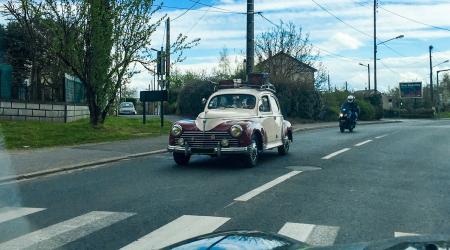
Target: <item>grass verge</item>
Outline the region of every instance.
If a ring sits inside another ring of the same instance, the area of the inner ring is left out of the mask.
[[[154,136],[162,134],[167,134],[171,126],[171,122],[165,122],[164,128],[161,131],[159,119],[149,119],[144,126],[141,119],[136,119],[120,117],[108,117],[105,122],[104,126],[100,128],[94,128],[90,126],[88,118],[68,123],[37,122],[35,121],[0,121],[0,133],[3,137],[4,142],[7,149],[20,149],[48,147],[66,145],[73,145],[87,143],[102,142]]]

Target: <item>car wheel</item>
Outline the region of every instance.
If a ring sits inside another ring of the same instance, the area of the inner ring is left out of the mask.
[[[290,147],[290,143],[289,139],[286,138],[283,143],[283,145],[278,147],[277,150],[278,148],[278,154],[281,155],[286,155],[289,151]]]
[[[246,156],[246,167],[250,167],[248,168],[255,167],[257,164],[259,156],[258,143],[258,139],[254,136],[253,136],[249,147],[249,151],[247,155]]]
[[[189,154],[187,155],[183,153],[175,153],[174,151],[173,156],[173,158],[175,162],[179,165],[184,166],[184,165],[188,165],[191,155]]]

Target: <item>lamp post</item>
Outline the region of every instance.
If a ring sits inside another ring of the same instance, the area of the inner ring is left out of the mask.
[[[430,92],[431,102],[434,108],[434,90],[433,83],[432,79],[433,69],[434,68],[438,66],[449,62],[449,60],[446,60],[433,66],[432,63],[432,57],[431,53],[432,53],[433,46],[431,46],[429,47],[430,59]],[[438,88],[438,82],[437,85],[436,87]],[[437,76],[437,81],[438,81],[438,77]]]
[[[374,87],[375,93],[377,90],[377,47],[382,44],[384,44],[390,41],[398,39],[404,38],[404,35],[399,35],[399,36],[383,41],[377,44],[378,43],[374,43]]]
[[[371,87],[370,80],[370,64],[364,65],[366,64],[360,63],[358,64],[364,67],[367,67],[368,71],[368,89],[370,92]]]

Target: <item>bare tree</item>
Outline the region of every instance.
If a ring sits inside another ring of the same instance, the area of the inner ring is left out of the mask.
[[[255,47],[257,59],[259,63],[280,53],[284,53],[311,67],[318,69],[318,71],[315,83],[316,88],[321,89],[322,84],[327,80],[324,65],[318,61],[319,57],[319,53],[315,52],[309,38],[309,34],[303,32],[302,27],[298,27],[291,22],[287,23],[280,21],[279,25],[261,34],[257,37]],[[299,73],[299,69],[298,65],[289,60],[285,60],[282,62],[275,60],[267,62],[264,70],[271,74],[271,78],[278,80],[289,80],[293,74]],[[282,69],[280,69],[280,64],[282,64]]]
[[[82,81],[86,89],[87,98],[90,111],[90,121],[93,126],[102,125],[109,110],[114,104],[119,87],[128,82],[131,77],[140,72],[134,69],[136,64],[141,64],[145,69],[151,70],[150,64],[154,62],[150,48],[152,41],[152,35],[166,16],[154,17],[160,6],[154,5],[153,0],[116,0],[112,1],[98,0],[87,1],[71,0],[9,0],[5,5],[8,14],[20,23],[29,24],[31,31],[45,41],[48,54],[63,61],[72,72],[76,76]],[[198,39],[191,41],[187,41],[187,37],[180,34],[171,47],[171,52],[177,55],[175,62],[183,60],[182,51],[198,44]]]

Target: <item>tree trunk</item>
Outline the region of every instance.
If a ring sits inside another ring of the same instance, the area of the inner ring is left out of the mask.
[[[93,92],[91,88],[87,88],[87,98],[90,114],[90,122],[91,126],[96,127],[100,127],[104,124],[105,116],[103,116],[103,113],[99,105],[97,104],[96,99],[96,95],[94,91]]]

